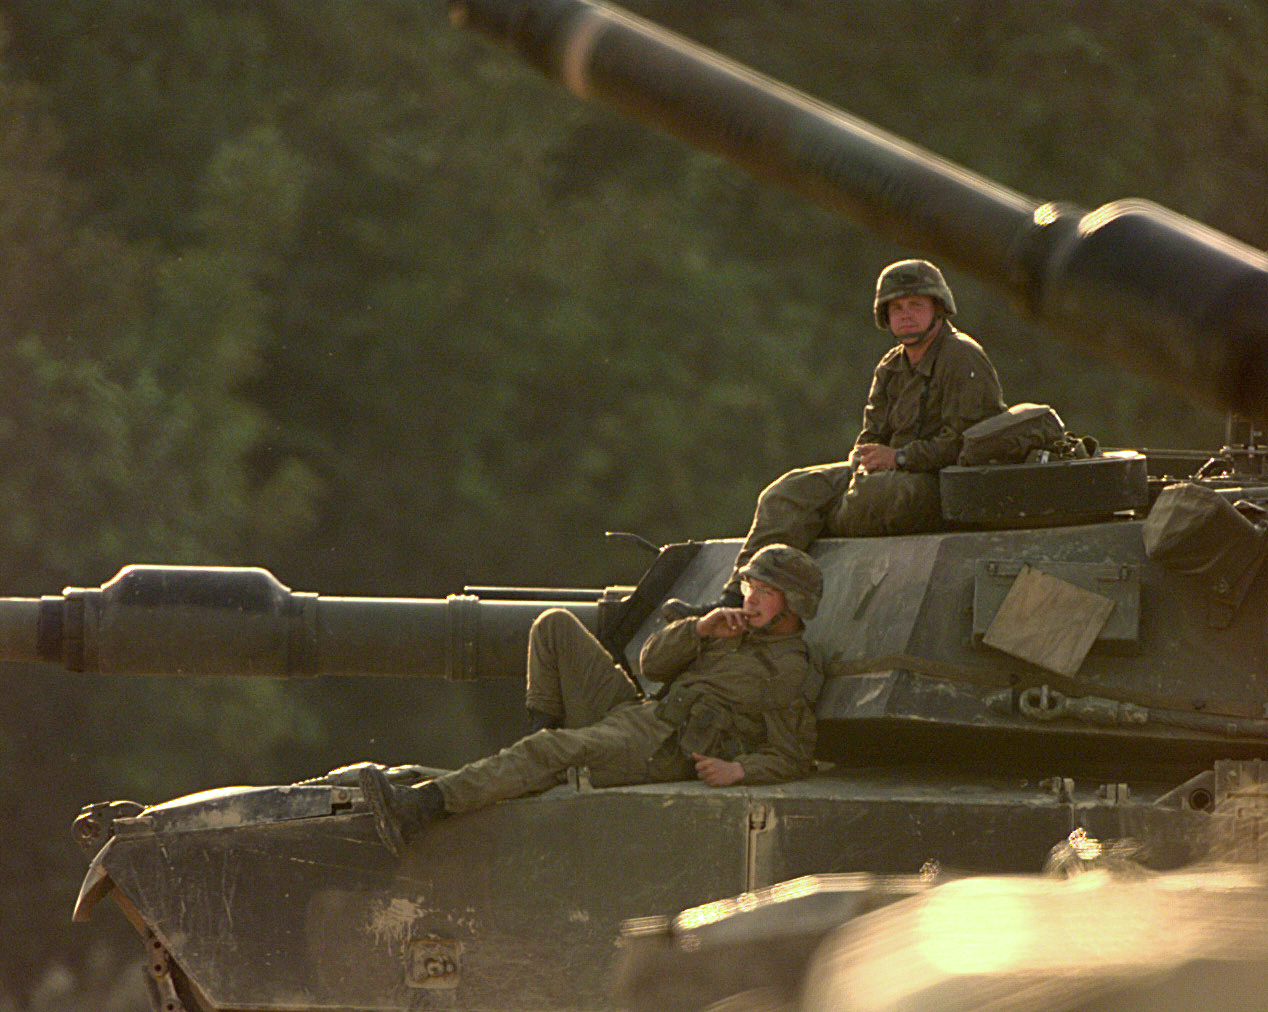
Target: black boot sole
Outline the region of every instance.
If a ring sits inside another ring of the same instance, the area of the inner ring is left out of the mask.
[[[392,788],[385,775],[377,767],[367,766],[358,771],[358,784],[366,801],[370,806],[374,819],[376,832],[384,846],[395,856],[399,856],[403,850],[405,841],[397,817],[391,808],[391,794]]]

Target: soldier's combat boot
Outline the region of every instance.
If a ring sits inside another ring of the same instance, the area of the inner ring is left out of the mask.
[[[358,771],[358,784],[374,815],[375,829],[386,848],[395,856],[399,856],[406,842],[425,825],[444,814],[444,799],[439,787],[432,781],[415,787],[393,786],[378,765],[365,765]]]
[[[692,604],[677,598],[670,598],[662,605],[661,610],[662,617],[669,623],[686,617],[699,617],[719,607],[735,608],[743,605],[743,596],[738,591],[725,590],[716,602],[704,604]]]

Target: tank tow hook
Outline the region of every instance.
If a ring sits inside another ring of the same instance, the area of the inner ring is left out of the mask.
[[[117,819],[137,817],[144,809],[144,805],[131,801],[114,801],[90,804],[81,809],[72,826],[72,835],[75,841],[91,861],[110,839],[114,832],[114,823]]]

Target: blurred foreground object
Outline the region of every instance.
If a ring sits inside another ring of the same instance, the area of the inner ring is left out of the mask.
[[[1098,855],[1116,850],[1077,831],[1057,850],[1082,851],[1081,868],[1069,876],[976,877],[947,881],[844,875],[813,876],[684,912],[672,920],[649,918],[624,926],[617,989],[620,1006],[633,1012],[700,1012],[706,1008],[740,1012],[964,1012],[987,1009],[993,1012],[1255,1012],[1264,1008],[1263,980],[1268,967],[1268,869],[1263,865],[1205,865],[1159,874],[1122,860],[1101,861]]]

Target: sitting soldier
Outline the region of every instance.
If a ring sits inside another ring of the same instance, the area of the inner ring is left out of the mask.
[[[874,323],[899,341],[881,359],[874,372],[860,432],[848,460],[796,469],[781,476],[760,493],[749,532],[719,602],[698,606],[672,598],[662,610],[669,619],[701,614],[716,606],[734,606],[740,602],[739,573],[759,549],[776,541],[806,550],[820,536],[856,537],[918,533],[942,527],[938,471],[956,462],[965,429],[1006,409],[996,371],[980,345],[949,323],[956,310],[953,295],[939,268],[926,260],[905,260],[888,265],[878,277],[874,302]]]

